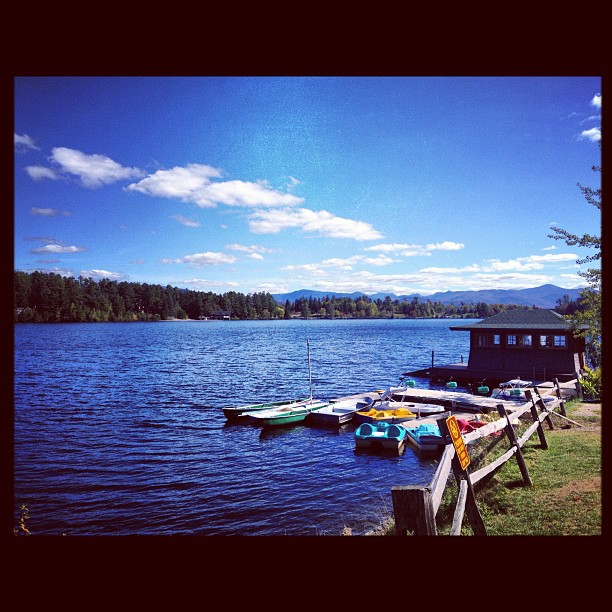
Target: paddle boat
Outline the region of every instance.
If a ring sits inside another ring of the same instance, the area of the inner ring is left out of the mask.
[[[409,420],[417,418],[416,414],[406,408],[386,409],[384,406],[382,410],[375,407],[367,410],[359,410],[355,413],[354,420],[359,423],[384,423],[393,424],[402,423]]]
[[[361,398],[353,398],[334,402],[330,402],[327,406],[313,410],[307,420],[315,424],[330,426],[339,426],[352,421],[357,411],[368,407],[372,401],[368,396]]]
[[[252,423],[265,427],[282,426],[290,425],[303,422],[309,414],[318,409],[328,406],[329,402],[317,400],[309,400],[298,404],[287,404],[263,410],[242,413],[248,417]]]
[[[271,409],[276,407],[292,405],[296,407],[307,402],[308,398],[303,399],[290,399],[271,402],[250,404],[249,405],[233,406],[227,406],[222,408],[223,413],[227,420],[232,421],[237,420],[244,416],[248,412],[252,412]],[[249,419],[245,418],[240,420],[246,421]]]
[[[403,426],[382,422],[378,423],[362,423],[355,432],[356,448],[380,448],[384,450],[399,450],[406,438],[406,430]]]
[[[524,389],[532,387],[532,381],[526,381],[518,378],[506,381],[499,384],[499,388],[494,390],[491,396],[492,398],[507,399],[512,399],[525,401]]]
[[[436,423],[423,423],[415,427],[406,427],[406,439],[421,452],[438,452],[444,449],[445,442]]]

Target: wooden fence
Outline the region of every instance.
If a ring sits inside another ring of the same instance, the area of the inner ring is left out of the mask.
[[[565,408],[559,384],[555,379],[557,397],[552,401],[544,403],[537,387],[535,391],[537,398],[529,390],[525,390],[526,402],[509,414],[503,404],[496,405],[500,418],[462,436],[463,441],[468,448],[477,441],[497,432],[505,432],[505,438],[500,433],[492,439],[478,458],[469,462],[475,464],[503,440],[509,440],[510,448],[496,459],[480,469],[468,472],[469,465],[462,469],[453,444],[449,442],[445,447],[439,465],[430,483],[425,486],[397,486],[392,488],[392,496],[396,535],[438,535],[436,517],[452,469],[458,489],[457,500],[450,535],[460,535],[464,517],[466,514],[474,535],[486,535],[486,528],[476,502],[473,486],[484,478],[497,470],[507,461],[514,457],[517,462],[524,484],[531,487],[532,482],[520,448],[536,432],[542,449],[548,448],[542,424],[545,420],[550,429],[554,429],[551,414],[579,425],[565,416]],[[531,415],[532,422],[519,438],[513,427],[522,415]],[[451,440],[445,419],[439,419],[438,424],[445,439]],[[562,414],[552,412],[558,406]]]

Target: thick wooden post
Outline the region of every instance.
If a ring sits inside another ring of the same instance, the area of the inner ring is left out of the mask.
[[[549,449],[547,443],[544,433],[541,422],[540,422],[535,401],[530,390],[526,389],[525,392],[526,399],[531,402],[531,412],[533,421],[538,423],[537,431],[541,446],[545,449]]]
[[[477,505],[472,483],[468,471],[462,469],[456,453],[455,453],[452,460],[452,467],[455,478],[458,484],[460,493],[465,486],[461,483],[466,480],[467,486],[467,496],[465,500],[465,509],[474,535],[487,535],[484,521]],[[438,419],[437,421],[441,434],[445,440],[450,438],[450,433],[445,419]],[[462,495],[458,495],[458,502],[462,500]]]
[[[554,382],[556,386],[556,395],[560,402],[560,411],[563,416],[566,416],[565,404],[564,403],[562,394],[559,383],[558,378],[554,378]]]
[[[408,534],[417,535],[437,535],[431,490],[426,487],[409,485],[392,487],[392,496],[396,535],[404,536]]]
[[[528,486],[532,486],[532,482],[529,475],[517,438],[505,408],[501,403],[496,406],[501,418],[502,417],[507,419],[507,423],[505,430],[510,442],[516,449],[515,453],[518,466],[524,481]]]

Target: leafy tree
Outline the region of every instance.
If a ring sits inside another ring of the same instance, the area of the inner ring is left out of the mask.
[[[586,345],[587,357],[593,367],[598,368],[601,363],[601,268],[590,268],[583,272],[578,272],[587,282],[589,286],[581,291],[579,300],[580,310],[566,316],[572,327],[576,336],[582,336],[586,338]],[[556,240],[563,239],[568,246],[579,246],[595,249],[595,253],[584,258],[576,260],[577,264],[599,261],[601,257],[601,236],[586,234],[579,236],[559,227],[551,226],[554,233],[548,236]],[[586,187],[578,183],[580,189],[588,203],[594,206],[601,211],[601,188],[597,189]],[[593,166],[591,170],[601,173],[601,166]],[[586,330],[579,329],[584,325],[588,326]]]

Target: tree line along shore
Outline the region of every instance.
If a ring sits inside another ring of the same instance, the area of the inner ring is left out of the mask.
[[[373,300],[365,295],[356,299],[331,295],[324,298],[304,297],[280,305],[270,293],[262,292],[245,294],[233,291],[220,294],[160,285],[103,279],[97,282],[91,278],[67,277],[54,273],[15,271],[14,276],[14,319],[16,323],[107,322],[157,321],[175,319],[194,320],[215,318],[221,312],[223,317],[235,320],[264,320],[304,318],[485,318],[510,309],[527,309],[532,307],[515,305],[478,303],[444,304],[414,297],[411,301],[387,298]],[[569,314],[579,306],[566,298],[558,301],[556,309],[561,314]]]

